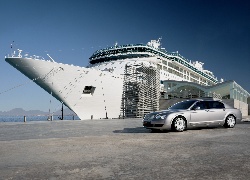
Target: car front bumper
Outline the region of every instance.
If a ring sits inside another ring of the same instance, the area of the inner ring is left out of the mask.
[[[154,129],[165,130],[169,130],[171,129],[171,125],[170,123],[166,123],[166,121],[164,120],[153,120],[149,121],[143,120],[143,127],[144,127],[148,129]]]

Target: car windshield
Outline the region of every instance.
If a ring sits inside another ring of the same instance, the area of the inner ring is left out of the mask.
[[[175,104],[168,109],[187,109],[195,103],[196,101],[191,100],[189,101],[183,101],[176,104]]]

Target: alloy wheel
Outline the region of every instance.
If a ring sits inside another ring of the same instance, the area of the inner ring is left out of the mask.
[[[173,127],[175,131],[181,132],[184,131],[185,127],[186,129],[186,125],[185,121],[182,117],[178,117],[174,120],[173,124],[174,122],[173,126],[174,125]]]

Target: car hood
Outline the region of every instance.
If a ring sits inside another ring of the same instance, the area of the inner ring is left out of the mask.
[[[142,118],[145,120],[150,120],[155,119],[156,115],[161,115],[159,116],[163,115],[167,115],[173,113],[186,111],[187,110],[173,109],[167,109],[169,110],[158,111],[150,113],[144,116],[146,117]]]

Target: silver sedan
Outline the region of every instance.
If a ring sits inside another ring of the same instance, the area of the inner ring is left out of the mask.
[[[150,113],[145,116],[143,120],[143,127],[153,130],[172,130],[176,131],[181,132],[192,126],[198,127],[215,126],[223,126],[227,128],[233,128],[237,122],[242,120],[242,115],[240,110],[231,107],[223,102],[219,100],[211,99],[197,99],[193,100],[188,100],[180,102],[172,106],[166,110],[155,112]]]

